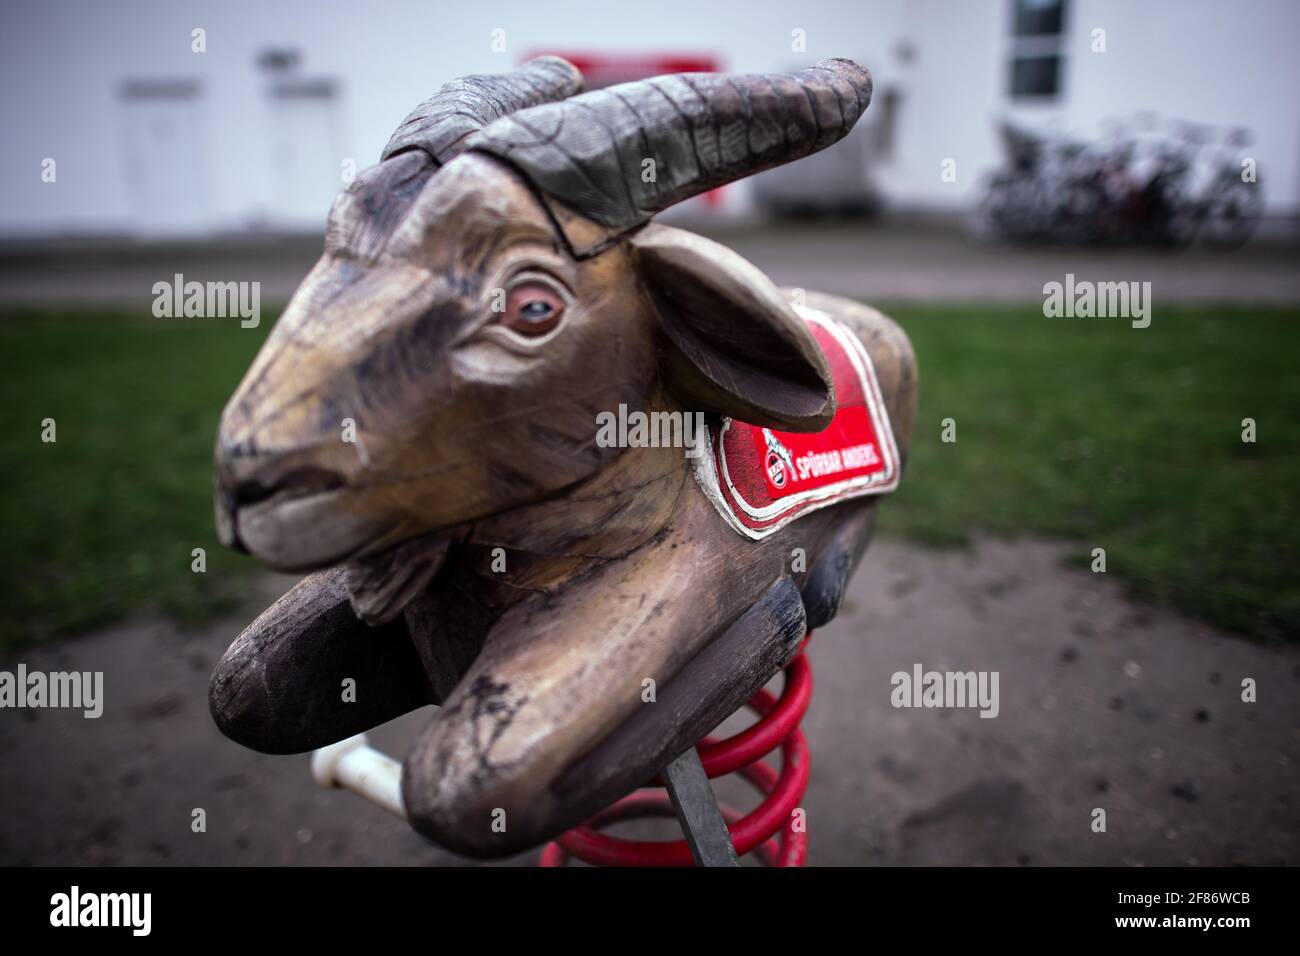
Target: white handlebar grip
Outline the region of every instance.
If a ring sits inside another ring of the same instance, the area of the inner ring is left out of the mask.
[[[313,752],[311,760],[312,776],[323,787],[340,787],[350,790],[405,820],[406,814],[401,795],[401,763],[371,747],[365,734],[359,734]]]

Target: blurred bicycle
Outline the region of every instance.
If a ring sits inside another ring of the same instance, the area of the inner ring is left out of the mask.
[[[1048,242],[1067,244],[1119,243],[1179,247],[1198,241],[1219,248],[1239,247],[1253,235],[1262,213],[1263,197],[1258,182],[1243,177],[1241,155],[1251,138],[1245,129],[1219,130],[1201,123],[1162,123],[1149,114],[1140,114],[1130,125],[1111,123],[1111,134],[1102,142],[1091,143],[1029,131],[1006,121],[998,125],[1006,160],[986,181],[981,198],[969,220],[970,232],[985,241]]]

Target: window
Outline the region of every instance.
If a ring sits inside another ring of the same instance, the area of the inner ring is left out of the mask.
[[[269,212],[274,226],[284,229],[316,229],[339,189],[345,185],[341,85],[334,77],[304,74],[301,65],[305,57],[300,50],[290,47],[271,47],[261,50],[256,61],[265,79],[269,126],[265,139],[271,165],[272,192]]]
[[[1067,0],[1013,0],[1012,5],[1009,75],[1009,95],[1015,99],[1048,99],[1060,96],[1062,85]]]
[[[1013,35],[1018,37],[1035,36],[1060,36],[1064,31],[1064,0],[1015,0]]]

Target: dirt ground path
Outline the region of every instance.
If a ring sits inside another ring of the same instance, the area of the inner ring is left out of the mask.
[[[983,542],[972,552],[934,552],[887,540],[873,545],[839,620],[816,634],[810,649],[818,686],[805,727],[812,750],[812,781],[805,801],[812,865],[1283,864],[1300,860],[1300,650],[1253,645],[1160,609],[1127,602],[1112,579],[1060,566],[1058,547],[1042,542]],[[223,740],[208,718],[205,691],[211,667],[243,620],[186,635],[163,623],[130,624],[20,657],[33,670],[104,670],[106,709],[97,721],[69,711],[0,711],[0,863],[183,864],[456,864],[466,862],[427,845],[400,822],[346,793],[321,791],[310,779],[307,757],[261,757]],[[890,675],[919,663],[926,669],[999,672],[999,716],[983,720],[975,710],[894,708]],[[425,717],[416,713],[379,729],[372,736],[386,751],[399,755]],[[728,803],[753,804],[742,783],[726,782],[720,792]],[[1241,681],[1256,681],[1258,702],[1242,703]],[[207,832],[191,832],[193,809],[206,810]],[[1106,833],[1091,831],[1094,807],[1106,810]],[[283,581],[269,579],[260,585],[266,603]],[[510,862],[535,863],[533,853]]]

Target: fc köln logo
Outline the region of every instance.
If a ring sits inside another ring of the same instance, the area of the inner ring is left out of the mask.
[[[783,488],[787,480],[786,469],[784,464],[776,453],[772,451],[768,457],[767,465],[769,477],[773,485],[778,488]]]
[[[778,489],[784,488],[789,478],[793,476],[794,466],[793,456],[790,452],[775,436],[769,428],[763,428],[763,434],[767,445],[768,453],[766,461],[766,465],[768,476],[774,487]]]

